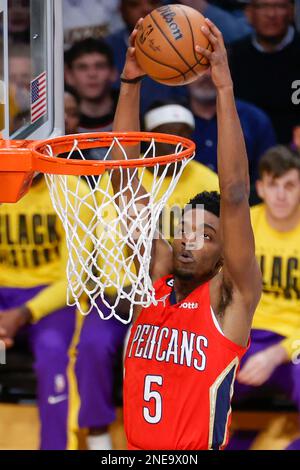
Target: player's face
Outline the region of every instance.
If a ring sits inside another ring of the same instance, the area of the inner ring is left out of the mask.
[[[127,24],[130,29],[132,29],[140,18],[143,18],[149,14],[152,10],[157,8],[162,5],[162,0],[122,0],[121,7],[121,11],[123,18],[124,22]]]
[[[292,216],[295,212],[299,210],[300,198],[300,177],[299,172],[295,169],[291,169],[283,175],[281,177],[275,178],[270,174],[264,174],[261,180],[257,181],[257,190],[259,195],[265,203],[268,210],[273,217],[279,220],[283,220]]]
[[[274,39],[283,37],[286,33],[293,16],[293,8],[291,2],[288,0],[254,0],[247,9],[248,17],[251,24],[252,24],[258,35],[264,38]]]
[[[202,209],[193,209],[188,211],[184,214],[183,221],[181,228],[181,236],[177,233],[173,242],[173,269],[174,275],[181,279],[188,280],[198,280],[199,283],[207,281],[216,275],[222,265],[222,245],[219,230],[219,218],[213,214]]]
[[[79,110],[78,104],[75,98],[69,93],[65,93],[64,95],[64,99],[65,121],[65,130],[66,134],[73,134],[78,132],[78,128],[80,119]]]
[[[66,69],[66,82],[73,87],[81,98],[87,100],[100,99],[108,93],[110,92],[111,86],[115,78],[115,72],[108,62],[107,58],[104,55],[96,53],[91,53],[89,54],[85,54],[75,60],[72,65],[71,69]]]

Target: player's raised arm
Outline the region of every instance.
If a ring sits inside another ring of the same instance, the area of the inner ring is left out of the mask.
[[[140,96],[141,80],[144,76],[144,72],[139,66],[136,60],[134,46],[139,24],[143,21],[140,19],[132,33],[129,40],[129,46],[123,71],[121,75],[121,85],[117,108],[114,119],[113,128],[113,132],[140,132]],[[166,241],[156,237],[153,241],[153,246],[151,264],[151,276],[153,281],[162,276],[169,273],[169,268],[171,257],[171,249],[169,245]],[[139,183],[138,175],[130,181],[133,188],[139,188],[138,192],[134,191],[139,200],[139,205],[149,205],[149,199],[148,194]],[[140,155],[140,145],[125,148],[128,159],[138,159]],[[112,181],[114,192],[117,194],[120,188],[120,180],[121,172],[115,170]],[[118,146],[115,146],[112,152],[112,158],[116,160],[120,159],[124,159],[124,155]],[[138,257],[134,257],[134,260],[137,271],[139,268],[139,264]],[[124,186],[124,179],[128,178],[128,173],[124,172],[122,176]],[[132,198],[132,193],[128,192],[128,198]],[[123,203],[119,200],[119,204]]]
[[[139,23],[143,20],[140,19],[134,29],[129,39],[129,45],[126,56],[126,59],[123,71],[121,75],[121,84],[118,102],[113,123],[113,132],[136,132],[140,131],[140,95],[141,81],[144,73],[136,61],[134,44],[138,29]],[[140,149],[139,146],[135,146],[126,151],[128,158],[139,158]],[[112,154],[113,159],[123,159],[124,157],[121,151],[116,146]]]
[[[197,47],[197,51],[207,57],[211,65],[211,75],[217,90],[218,149],[218,168],[221,197],[221,226],[224,251],[224,277],[228,276],[236,291],[240,294],[246,311],[252,317],[261,293],[261,274],[255,256],[255,249],[254,238],[250,220],[250,213],[248,200],[250,187],[248,169],[248,163],[244,138],[235,104],[233,86],[227,58],[227,54],[222,35],[218,29],[210,20],[206,20],[207,26],[202,29],[203,33],[207,36],[213,47],[212,52]]]

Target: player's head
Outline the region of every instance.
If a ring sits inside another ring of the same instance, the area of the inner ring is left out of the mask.
[[[121,13],[124,21],[130,31],[132,30],[139,19],[144,17],[148,15],[152,10],[158,8],[163,4],[162,0],[121,0]]]
[[[264,40],[264,41],[276,44],[279,41],[284,37],[293,18],[293,0],[250,0],[250,4],[246,8],[247,15],[250,22],[254,28],[258,37]]]
[[[188,90],[190,98],[192,103],[197,102],[203,104],[211,104],[215,105],[216,101],[217,93],[216,88],[209,73],[206,73],[201,76],[195,81],[188,85]]]
[[[197,280],[201,283],[214,277],[218,272],[222,266],[223,262],[222,255],[222,246],[219,223],[220,207],[220,194],[214,191],[212,192],[202,192],[189,201],[183,212],[181,231],[175,238],[173,244],[173,267],[174,275],[184,280]]]
[[[78,129],[80,120],[79,103],[79,99],[77,95],[70,89],[66,89],[64,93],[64,105],[65,127],[65,134],[73,134],[78,133]]]
[[[195,127],[195,121],[192,112],[181,103],[169,100],[164,101],[155,101],[147,111],[144,117],[144,127],[147,132],[153,132],[162,133],[180,136],[186,138],[191,138],[193,132]],[[156,154],[161,156],[171,154],[175,151],[174,145],[168,144],[156,143]]]
[[[65,54],[65,74],[67,85],[73,87],[80,98],[86,100],[92,101],[101,99],[111,91],[111,87],[116,78],[116,71],[114,67],[113,53],[109,45],[103,40],[91,38],[87,38],[74,44]]]
[[[266,205],[268,211],[273,218],[280,220],[288,219],[299,210],[300,198],[300,160],[289,148],[282,146],[277,146],[267,151],[260,161],[259,168],[259,179],[256,184],[258,194]]]

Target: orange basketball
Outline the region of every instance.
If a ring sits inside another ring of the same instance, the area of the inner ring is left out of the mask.
[[[144,18],[137,35],[135,44],[137,61],[142,69],[154,80],[167,85],[181,85],[193,82],[207,69],[209,65],[207,59],[195,52],[195,44],[211,50],[211,45],[207,38],[202,33],[201,28],[205,23],[203,15],[192,8],[178,4],[175,5],[166,5],[154,10]]]

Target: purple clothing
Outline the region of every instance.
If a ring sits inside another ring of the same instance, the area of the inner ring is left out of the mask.
[[[300,412],[300,364],[297,365],[290,362],[277,367],[266,383],[259,387],[255,387],[242,384],[236,380],[234,390],[233,402],[238,403],[251,396],[257,396],[262,392],[279,392],[283,393],[294,402]],[[251,333],[251,345],[241,362],[241,371],[246,361],[252,356],[278,343],[284,339],[284,337],[270,331],[253,329]],[[233,437],[228,447],[229,449],[234,450],[242,447],[234,445],[235,437]],[[298,446],[296,441],[288,447],[300,450],[300,442],[298,439]]]
[[[67,427],[69,403],[67,368],[69,363],[68,353],[75,329],[75,307],[66,307],[44,317],[35,324],[25,326],[19,332],[16,338],[16,342],[26,340],[34,356],[34,367],[37,377],[37,391],[38,403],[41,425],[41,436],[40,449],[45,450],[64,450],[67,446]],[[92,311],[84,320],[78,345],[78,351],[75,369],[81,403],[78,420],[80,428],[100,428],[111,424],[115,418],[115,408],[113,400],[114,368],[118,351],[122,347],[128,326],[121,324],[117,319],[102,320],[96,312]],[[47,286],[40,286],[28,289],[0,287],[0,311],[21,306]],[[102,310],[107,314],[106,307],[102,305]]]
[[[81,398],[81,404],[78,421],[80,428],[102,428],[112,423],[115,419],[115,409],[113,397],[114,373],[116,362],[119,358],[118,352],[122,349],[128,326],[123,324],[114,318],[107,320],[102,320],[96,311],[93,311],[85,318],[78,346],[78,355],[75,368],[77,378],[79,394]],[[109,313],[106,307],[102,306],[102,310],[105,315]]]
[[[45,450],[61,450],[66,448],[67,442],[68,393],[68,383],[66,373],[68,362],[68,351],[73,335],[75,323],[75,307],[65,307],[46,316],[36,323],[22,328],[16,337],[16,341],[26,339],[34,357],[34,367],[37,377],[37,395],[41,426],[40,449]],[[47,286],[39,286],[25,289],[0,287],[0,311],[21,306]]]

